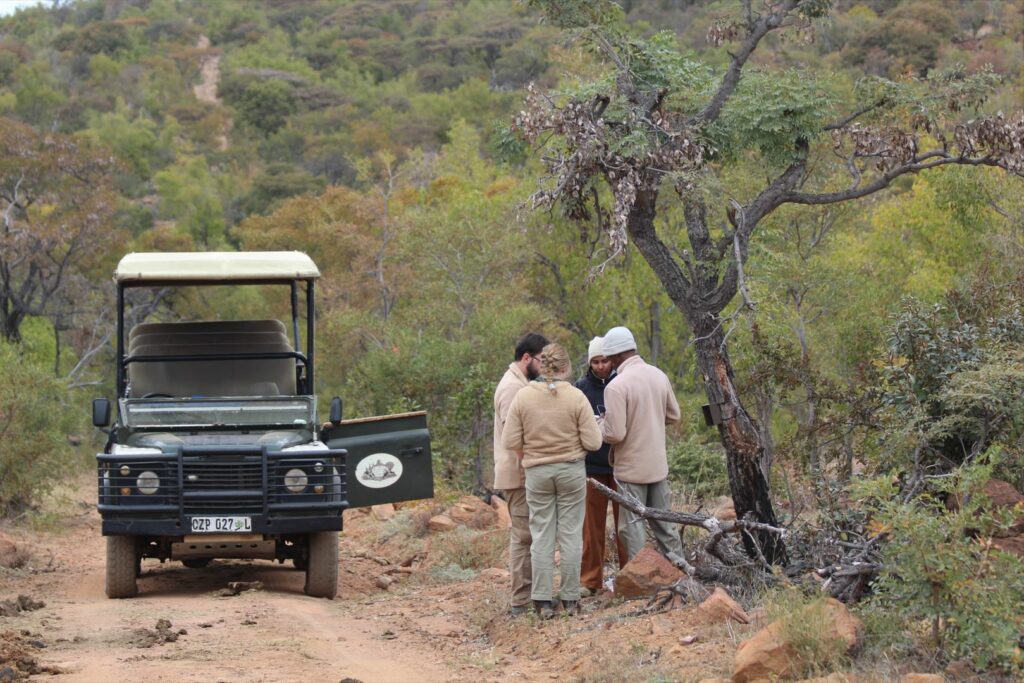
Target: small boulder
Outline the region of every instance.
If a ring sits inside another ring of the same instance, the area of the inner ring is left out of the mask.
[[[942,675],[930,673],[908,673],[903,676],[900,683],[946,683],[945,679]]]
[[[832,673],[826,676],[803,679],[797,683],[857,683],[857,677],[848,674],[840,673]]]
[[[428,529],[433,532],[444,532],[454,530],[458,525],[446,514],[440,514],[433,517],[431,517],[428,523]]]
[[[394,504],[390,503],[371,506],[372,515],[379,520],[384,521],[391,519],[394,516],[396,512]]]
[[[26,553],[20,549],[14,539],[0,531],[0,567],[11,568],[18,568],[24,565],[26,557]]]
[[[990,479],[984,484],[983,492],[988,498],[993,509],[1016,509],[1018,513],[1014,524],[1005,532],[999,535],[1012,536],[1024,534],[1024,497],[1011,483],[998,479]],[[958,511],[961,506],[961,501],[958,495],[952,495],[947,500],[946,507],[952,511]]]
[[[699,605],[698,610],[705,621],[709,623],[723,623],[731,620],[741,624],[750,624],[750,617],[742,607],[721,587],[716,587],[712,594]]]
[[[712,509],[710,514],[721,522],[732,521],[737,518],[733,502],[730,497],[722,497],[716,506]]]
[[[992,538],[992,542],[994,546],[1005,553],[1014,554],[1024,559],[1024,534],[1019,535],[1006,538]]]
[[[498,526],[501,528],[510,528],[512,524],[507,501],[496,495],[492,495],[490,505],[495,511],[497,516]]]
[[[497,512],[489,505],[479,498],[472,496],[465,496],[447,511],[447,515],[457,524],[476,529],[485,529],[495,526],[498,518]]]
[[[615,579],[615,594],[620,597],[628,599],[646,597],[650,596],[662,588],[672,585],[685,575],[651,546],[646,546],[619,571]]]
[[[484,569],[480,573],[480,577],[484,579],[499,582],[507,582],[510,578],[510,574],[508,570],[500,568],[493,567]]]
[[[732,683],[753,683],[760,680],[783,679],[795,675],[798,663],[795,650],[786,638],[784,621],[778,620],[768,625],[742,644],[736,652]],[[863,623],[840,602],[832,598],[826,598],[819,602],[812,603],[789,615],[786,619],[804,623],[820,623],[821,638],[838,641],[844,644],[846,652],[852,651],[857,645],[863,632]]]

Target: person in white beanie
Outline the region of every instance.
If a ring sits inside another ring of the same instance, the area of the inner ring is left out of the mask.
[[[581,576],[582,596],[587,597],[598,592],[603,586],[603,568],[606,545],[606,524],[609,499],[601,492],[588,486],[586,494],[586,510],[583,531],[583,550]],[[587,397],[596,416],[601,416],[605,413],[604,398],[605,387],[614,375],[611,364],[603,353],[603,337],[593,337],[588,348],[588,368],[586,374],[576,382],[576,386]],[[612,489],[617,490],[612,468],[608,459],[610,445],[602,444],[599,450],[588,452],[585,461],[587,477],[593,478]],[[625,547],[616,533],[616,544],[619,566],[624,566],[627,560]],[[612,502],[613,518],[617,528],[619,520],[619,504]]]
[[[645,506],[666,509],[670,506],[666,444],[666,426],[680,421],[680,409],[668,377],[659,369],[646,363],[637,353],[637,345],[631,332],[625,327],[614,327],[605,334],[602,350],[616,372],[616,376],[606,387],[604,397],[606,413],[601,423],[603,440],[612,446],[610,459],[621,490],[639,499]],[[628,559],[632,559],[643,547],[646,541],[642,518],[623,508],[618,525],[618,532],[626,547]],[[661,550],[673,563],[682,564],[682,547],[678,530],[675,526],[658,520],[647,520]]]

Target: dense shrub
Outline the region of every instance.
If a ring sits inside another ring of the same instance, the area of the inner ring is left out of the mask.
[[[960,467],[953,476],[932,480],[933,490],[909,502],[902,502],[889,478],[861,484],[860,493],[875,511],[873,531],[886,537],[882,572],[874,587],[873,609],[899,619],[907,633],[921,632],[914,625],[926,622],[929,630],[921,636],[925,646],[947,660],[966,656],[981,671],[995,667],[1024,673],[1024,653],[1017,644],[1024,627],[1024,616],[1019,608],[1024,602],[1024,563],[1017,557],[994,548],[991,536],[1004,531],[1012,523],[1013,511],[992,511],[981,489],[993,472],[994,462],[984,464]],[[964,503],[955,511],[948,511],[941,500],[952,494]]]
[[[693,496],[699,499],[727,494],[729,490],[725,454],[719,442],[707,443],[691,435],[686,438],[670,444],[668,451],[670,478],[678,484],[677,489],[680,493]]]
[[[35,363],[17,346],[0,342],[0,516],[15,514],[29,507],[36,499],[69,473],[70,449],[65,434],[70,425],[69,411],[65,409],[66,390],[62,384],[54,379],[49,369]]]

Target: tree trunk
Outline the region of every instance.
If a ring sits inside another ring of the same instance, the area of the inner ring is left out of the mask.
[[[701,373],[709,403],[720,406],[723,421],[717,426],[726,453],[730,487],[736,514],[739,519],[751,512],[753,520],[774,526],[778,524],[770,498],[769,485],[761,467],[765,451],[761,432],[753,417],[749,415],[742,405],[736,390],[733,371],[724,342],[724,331],[719,323],[710,316],[706,315],[690,321],[697,338],[695,344],[697,365]],[[766,560],[773,564],[786,563],[785,549],[781,538],[771,534],[759,533],[756,538]],[[757,550],[752,544],[750,536],[745,534],[742,540],[749,555],[756,556]]]
[[[629,235],[663,285],[669,297],[682,313],[695,337],[697,363],[709,402],[721,408],[722,416],[719,432],[726,455],[731,491],[736,513],[739,518],[750,513],[754,521],[774,526],[778,525],[770,499],[768,482],[761,469],[765,448],[757,423],[743,407],[739,398],[720,320],[721,308],[710,311],[704,303],[719,288],[721,256],[715,264],[702,205],[687,206],[687,228],[691,244],[699,261],[691,271],[695,281],[689,281],[667,246],[658,238],[654,224],[658,191],[652,189],[638,192],[628,220]],[[745,549],[752,558],[762,552],[769,563],[786,563],[785,549],[781,538],[759,532],[756,545],[748,534],[744,534]],[[726,301],[735,295],[735,280],[731,290],[720,298]]]

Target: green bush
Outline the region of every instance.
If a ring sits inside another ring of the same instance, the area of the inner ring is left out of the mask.
[[[724,451],[719,443],[704,443],[691,434],[684,439],[670,444],[668,450],[670,478],[679,485],[680,491],[700,499],[728,494],[729,490],[728,476]]]
[[[990,538],[1012,524],[1013,511],[992,511],[980,490],[993,472],[992,462],[960,468],[953,476],[938,480],[934,489],[905,504],[897,497],[892,479],[878,480],[860,487],[876,507],[875,532],[888,534],[881,574],[874,587],[873,609],[899,618],[908,632],[916,631],[915,624],[928,623],[924,644],[945,659],[967,657],[979,670],[998,668],[1019,673],[1024,672],[1024,655],[1017,643],[1024,630],[1024,615],[1019,608],[1024,602],[1024,561],[995,549]],[[941,500],[950,494],[965,502],[958,511],[947,511]]]
[[[52,487],[54,483],[68,476],[71,463],[71,451],[65,435],[73,424],[72,415],[64,404],[66,389],[52,377],[52,370],[29,359],[21,347],[0,342],[0,516],[15,514],[29,508],[36,499]]]
[[[504,566],[503,555],[508,544],[508,533],[503,529],[480,532],[463,527],[459,527],[451,531],[438,536],[433,540],[430,551],[431,559],[441,565],[451,565],[466,569],[477,570]]]

